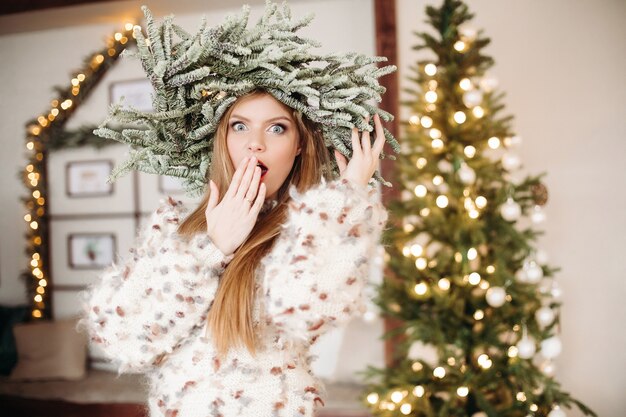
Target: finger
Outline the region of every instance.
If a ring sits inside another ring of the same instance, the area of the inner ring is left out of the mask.
[[[266,191],[266,187],[265,183],[261,183],[256,199],[254,203],[251,208],[251,213],[254,213],[256,216],[259,213],[265,200]]]
[[[249,187],[256,168],[257,159],[254,156],[250,158],[242,177],[241,182],[237,191],[236,196],[241,199],[244,198]]]
[[[254,173],[252,179],[245,196],[245,199],[251,202],[253,202],[258,192],[261,173],[261,168],[257,166],[254,170]]]
[[[219,198],[219,190],[217,186],[213,181],[214,180],[210,180],[209,186],[210,188],[210,192],[209,199],[207,205],[206,211],[210,211],[211,210],[217,205]]]
[[[249,157],[244,157],[240,162],[234,174],[228,189],[224,197],[234,197],[239,186],[244,172],[246,167],[248,163]]]
[[[368,130],[364,130],[362,134],[361,141],[363,152],[367,154],[371,152],[371,148],[370,133]],[[364,120],[367,125],[369,125],[369,121],[370,119],[369,114]]]
[[[373,148],[375,158],[378,158],[385,144],[385,136],[384,131],[380,117],[377,113],[374,117],[375,130],[376,134],[376,139]]]
[[[357,128],[353,128],[352,131],[351,142],[352,140],[353,158],[356,156],[361,155],[362,155],[362,151],[361,146],[359,141],[358,132]]]
[[[336,161],[341,175],[344,172],[347,166],[347,161],[346,157],[337,150],[334,151]]]

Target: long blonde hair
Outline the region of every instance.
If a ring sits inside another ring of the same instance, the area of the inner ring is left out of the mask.
[[[213,335],[213,342],[219,355],[223,358],[230,348],[244,345],[252,355],[256,354],[257,342],[253,322],[253,315],[255,280],[255,272],[260,261],[269,251],[280,232],[282,224],[286,221],[287,205],[290,197],[288,191],[292,183],[300,193],[319,183],[322,176],[327,179],[331,178],[329,158],[321,131],[315,128],[314,124],[305,118],[298,112],[281,103],[292,115],[298,130],[301,152],[297,155],[292,169],[276,196],[277,204],[275,208],[264,213],[260,213],[256,223],[247,239],[236,251],[233,258],[222,274],[216,294],[207,317],[208,326]],[[211,178],[218,187],[220,198],[224,196],[231,182],[235,169],[228,153],[226,141],[230,116],[238,103],[269,93],[261,90],[256,90],[238,99],[223,116],[216,131],[213,147],[213,158],[210,169],[207,173],[207,183]],[[181,236],[189,237],[197,233],[206,233],[206,222],[205,211],[209,200],[210,188],[208,188],[198,207],[179,226],[178,231]]]

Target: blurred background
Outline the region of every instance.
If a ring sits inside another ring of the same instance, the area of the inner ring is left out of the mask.
[[[508,114],[515,115],[514,128],[524,141],[520,151],[524,172],[535,174],[545,171],[550,200],[545,208],[547,219],[539,245],[549,254],[551,263],[563,269],[556,275],[563,290],[561,317],[562,354],[557,360],[556,377],[566,389],[602,416],[622,416],[626,411],[626,401],[622,394],[626,381],[626,338],[620,324],[626,317],[626,268],[623,253],[626,248],[626,166],[626,89],[623,74],[626,63],[626,3],[622,0],[554,0],[547,2],[532,0],[467,0],[474,15],[473,26],[483,30],[491,40],[486,52],[496,60],[491,74],[498,79]],[[27,192],[20,175],[26,164],[26,123],[49,109],[56,96],[53,86],[67,86],[84,61],[127,23],[141,23],[140,4],[147,4],[157,18],[174,13],[177,23],[189,31],[196,31],[203,15],[211,25],[241,8],[242,1],[94,1],[4,2],[0,9],[0,81],[0,170],[2,197],[0,201],[0,306],[30,305],[25,282],[19,277],[28,266],[24,197]],[[81,206],[94,216],[88,217],[64,191],[63,173],[71,161],[121,157],[123,148],[102,150],[84,149],[59,151],[49,162],[50,208],[59,221],[50,226],[56,240],[51,262],[64,289],[56,293],[55,318],[69,317],[79,310],[75,293],[97,276],[97,270],[71,268],[71,250],[66,244],[66,236],[82,231],[116,231],[115,252],[125,254],[137,229],[162,196],[176,192],[176,186],[144,175],[119,181],[118,194]],[[373,0],[290,0],[294,16],[314,12],[317,18],[303,33],[321,41],[323,51],[353,51],[376,54],[375,6]],[[383,324],[380,319],[355,320],[347,329],[328,335],[318,348],[317,372],[329,381],[347,385],[360,383],[355,373],[369,364],[384,364]],[[74,129],[102,122],[115,89],[142,78],[143,72],[136,61],[120,60],[105,74],[88,100],[76,111],[66,126]],[[433,1],[396,0],[395,10],[400,91],[409,85],[407,68],[421,57],[412,47],[418,42],[413,32],[426,30],[424,7],[440,3]],[[253,0],[253,17],[259,16],[264,2]],[[372,282],[381,282],[382,271],[372,271]],[[116,214],[113,221],[100,216],[105,212]],[[410,114],[402,108],[399,117],[406,121]],[[580,416],[576,410],[567,415]]]

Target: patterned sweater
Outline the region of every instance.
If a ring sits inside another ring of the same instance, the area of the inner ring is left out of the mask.
[[[122,265],[111,265],[85,294],[85,312],[81,322],[86,327],[93,341],[102,348],[108,357],[120,363],[119,372],[146,372],[150,381],[149,409],[151,417],[292,417],[313,416],[317,407],[324,404],[325,393],[322,382],[311,373],[309,348],[321,334],[347,321],[363,310],[362,290],[367,280],[369,264],[388,215],[371,186],[359,187],[342,179],[323,183],[301,194],[292,187],[287,220],[273,247],[260,263],[255,275],[256,285],[253,319],[259,338],[259,347],[255,358],[244,347],[231,349],[224,360],[218,360],[206,328],[206,317],[223,271],[232,257],[224,255],[203,232],[185,242],[175,231],[188,209],[171,198],[162,201],[146,229],[140,232],[136,245]]]

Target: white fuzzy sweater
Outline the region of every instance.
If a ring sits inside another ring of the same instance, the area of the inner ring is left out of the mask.
[[[324,403],[325,394],[322,383],[311,373],[309,347],[319,336],[333,327],[344,324],[363,309],[361,293],[368,275],[369,264],[387,218],[387,213],[371,187],[358,187],[346,181],[338,180],[321,184],[301,194],[292,187],[288,219],[270,252],[263,259],[256,273],[256,291],[253,318],[261,342],[255,358],[245,348],[231,349],[224,361],[218,361],[210,339],[205,338],[206,317],[223,271],[232,257],[227,257],[201,232],[186,243],[175,231],[188,210],[182,204],[171,199],[163,200],[147,228],[141,232],[131,255],[119,266],[112,264],[86,294],[85,314],[82,321],[94,342],[100,346],[110,358],[120,362],[119,372],[147,372],[151,383],[149,406],[151,417],[292,417],[313,416],[316,408]]]

